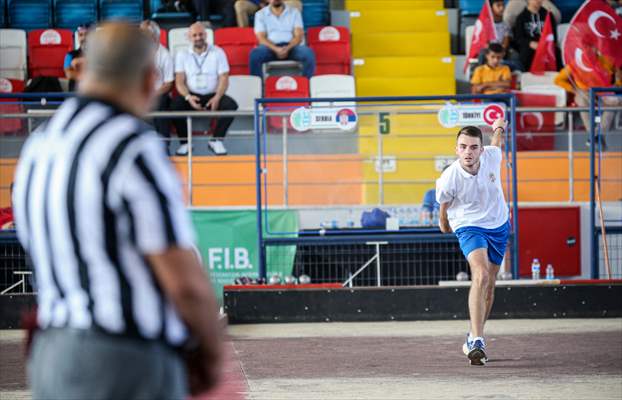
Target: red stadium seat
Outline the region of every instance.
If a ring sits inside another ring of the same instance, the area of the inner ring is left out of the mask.
[[[350,32],[346,27],[340,27],[327,26],[323,27],[312,27],[307,30],[307,44],[314,50],[316,58],[316,75],[331,74],[343,74],[347,75],[351,74],[351,55]]]
[[[265,98],[298,98],[309,97],[309,81],[306,77],[298,76],[269,76],[265,82]],[[302,106],[307,106],[309,103],[275,103],[271,104],[266,104],[266,107],[274,111],[285,110],[291,112],[296,108]],[[282,117],[278,116],[269,117],[268,124],[271,128],[279,129],[283,128]],[[288,118],[288,127],[292,128],[291,124]]]
[[[257,44],[257,40],[253,28],[241,28],[233,27],[231,28],[223,28],[215,30],[215,36],[214,43],[225,51],[229,62],[231,75],[249,75],[249,56],[251,51]]]
[[[168,33],[166,29],[160,28],[160,42],[163,46],[168,48]]]
[[[10,79],[0,78],[0,93],[21,93],[24,91],[25,85],[24,81]],[[0,127],[0,134],[17,133],[23,129],[24,125],[24,120],[22,119],[7,118],[2,120]],[[23,113],[24,111],[22,106],[18,104],[2,104],[5,103],[15,103],[18,99],[0,99],[0,113]]]
[[[67,52],[73,49],[73,35],[70,30],[62,29],[41,29],[28,32],[28,63],[29,77],[32,78],[42,76],[65,78],[64,68],[63,70],[64,59]]]

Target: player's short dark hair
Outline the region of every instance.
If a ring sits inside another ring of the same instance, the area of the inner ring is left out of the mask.
[[[482,133],[480,129],[474,126],[467,126],[462,128],[461,128],[456,137],[456,141],[458,139],[460,135],[465,135],[467,136],[479,138],[481,143],[483,144],[483,137]]]
[[[501,2],[501,3],[505,3],[505,0],[490,0],[490,5],[492,6],[493,4]]]
[[[496,43],[494,42],[489,44],[487,48],[486,54],[493,53],[502,54],[504,53],[504,49],[502,45],[500,43]]]

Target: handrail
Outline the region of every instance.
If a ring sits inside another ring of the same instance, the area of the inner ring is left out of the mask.
[[[185,118],[189,116],[196,118],[223,117],[231,116],[234,117],[247,117],[254,116],[253,110],[237,110],[235,111],[161,111],[148,113],[146,118]],[[589,107],[516,107],[516,113],[527,112],[589,112]],[[46,118],[52,116],[56,110],[35,110],[31,113],[0,113],[0,118]],[[438,110],[432,109],[425,110],[399,110],[392,113],[395,114],[403,114],[407,115],[412,114],[434,114]],[[267,116],[288,116],[291,111],[267,111],[263,114]],[[622,106],[607,106],[599,108],[603,111],[618,111],[622,110]],[[357,109],[357,114],[362,115],[375,115],[379,111],[363,110]]]

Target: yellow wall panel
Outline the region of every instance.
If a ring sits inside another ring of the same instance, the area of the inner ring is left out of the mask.
[[[434,77],[441,77],[453,82],[455,73],[454,66],[455,61],[453,57],[437,57],[370,57],[364,58],[354,64],[353,72],[355,77],[358,79],[362,78],[390,76],[392,78],[418,78],[431,76]]]
[[[345,0],[345,8],[348,10],[354,10],[358,11],[365,10],[380,10],[397,8],[409,10],[416,9],[443,9],[444,7],[443,0],[380,0],[382,1],[374,0]]]
[[[450,37],[448,32],[439,32],[427,33],[380,33],[354,34],[352,37],[352,53],[354,58],[381,56],[448,56],[450,53]]]
[[[386,32],[448,32],[448,21],[447,12],[443,10],[426,9],[422,10],[411,10],[407,12],[397,9],[387,9],[385,10],[367,10],[356,13],[352,13],[350,17],[351,31],[354,35],[363,33]]]
[[[356,78],[356,91],[358,96],[415,96],[438,95],[453,95],[456,91],[455,80],[442,77],[401,78],[394,78],[381,77],[377,78]],[[390,75],[389,71],[386,75]]]

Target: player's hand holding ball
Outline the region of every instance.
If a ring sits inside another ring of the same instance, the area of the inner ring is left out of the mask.
[[[507,125],[507,120],[506,122],[503,118],[499,118],[495,120],[492,125],[493,133],[497,133],[497,129],[500,128],[501,128],[502,132],[500,133],[504,133],[506,129]]]

